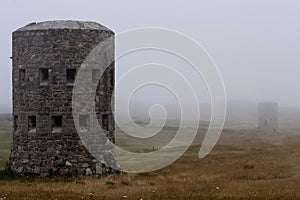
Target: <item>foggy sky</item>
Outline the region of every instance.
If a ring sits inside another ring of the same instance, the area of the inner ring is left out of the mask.
[[[96,0],[92,1],[58,0],[47,1],[21,0],[6,0],[0,2],[1,35],[0,40],[1,47],[0,60],[0,92],[1,96],[0,104],[6,104],[11,103],[11,59],[11,32],[31,22],[55,20],[80,20],[95,21],[106,26],[115,31],[116,34],[129,29],[144,27],[159,27],[177,30],[191,37],[204,46],[219,68],[225,84],[228,100],[265,101],[276,101],[282,106],[295,106],[300,107],[300,22],[300,0],[284,0],[280,1],[272,0],[218,0],[207,1],[193,0],[188,1],[170,0],[154,0],[150,1],[130,0],[120,0],[108,1]],[[138,95],[140,99],[156,98],[154,94],[148,95]],[[124,69],[116,73],[124,73]],[[155,90],[151,91],[155,94]]]

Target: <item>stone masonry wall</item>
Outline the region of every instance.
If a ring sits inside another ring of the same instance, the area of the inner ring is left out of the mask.
[[[65,22],[55,22],[55,27],[51,26],[52,23],[35,24],[31,24],[13,33],[13,110],[14,121],[13,147],[9,163],[9,169],[20,174],[35,174],[41,176],[73,174],[91,175],[94,174],[107,174],[111,169],[104,165],[105,162],[99,162],[89,153],[80,140],[74,125],[72,113],[72,92],[74,79],[79,68],[86,57],[95,46],[100,42],[114,35],[111,30],[104,28],[86,28],[88,24],[84,22],[76,22],[69,21]],[[114,143],[114,123],[112,115],[112,109],[110,103],[114,86],[114,63],[106,71],[98,86],[96,108],[100,123],[104,129],[106,129],[109,137]],[[88,119],[83,118],[83,127]],[[104,115],[105,119],[101,119]]]

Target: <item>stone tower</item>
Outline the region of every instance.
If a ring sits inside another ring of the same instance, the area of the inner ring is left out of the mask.
[[[277,132],[278,128],[278,107],[277,103],[273,102],[266,102],[262,103],[259,103],[258,108],[258,119],[259,117],[258,124],[259,124],[258,128],[264,130],[272,131],[273,132]]]
[[[35,174],[39,176],[74,174],[88,175],[109,173],[111,169],[105,164],[112,158],[104,156],[103,162],[98,162],[89,152],[82,143],[76,131],[72,111],[72,91],[77,72],[84,60],[91,50],[101,42],[114,35],[113,31],[95,22],[63,21],[49,21],[51,22],[32,23],[13,32],[13,53],[12,57],[13,73],[13,117],[14,121],[13,136],[13,147],[8,165],[9,169],[20,174]],[[95,101],[97,117],[100,124],[113,143],[114,141],[114,122],[112,114],[112,107],[110,103],[114,86],[114,64],[111,64],[105,71],[100,80],[98,71],[94,69],[90,79],[98,84]],[[83,115],[78,118],[81,129],[88,129],[89,123],[89,115]]]

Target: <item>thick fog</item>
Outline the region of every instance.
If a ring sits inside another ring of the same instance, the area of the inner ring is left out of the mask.
[[[193,0],[189,1],[169,0],[160,1],[156,0],[148,1],[131,0],[127,1],[103,1],[99,0],[87,1],[79,1],[69,0],[61,1],[7,0],[0,3],[1,18],[0,19],[1,27],[0,80],[1,105],[10,105],[12,97],[11,76],[11,35],[13,31],[31,22],[45,21],[63,19],[96,21],[112,29],[117,34],[130,29],[145,27],[158,27],[176,30],[194,39],[204,47],[217,65],[224,81],[228,100],[238,100],[254,102],[265,101],[277,101],[280,106],[295,107],[300,107],[300,38],[300,2],[296,0],[284,0],[280,1],[268,0],[263,1],[257,0],[246,1],[234,0],[205,1]],[[118,60],[116,67],[117,79],[135,65],[160,62],[178,69],[196,86],[200,103],[209,102],[209,96],[204,83],[201,78],[196,76],[188,64],[163,52],[147,51],[141,51]],[[133,95],[133,99],[138,102],[163,102],[172,104],[177,101],[169,92],[155,86],[143,87]]]

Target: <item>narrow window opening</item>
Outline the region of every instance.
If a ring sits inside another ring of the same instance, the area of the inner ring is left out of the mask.
[[[93,69],[92,72],[92,81],[93,83],[97,83],[100,79],[100,69]]]
[[[62,116],[52,116],[52,132],[61,132],[62,130]]]
[[[113,78],[114,76],[114,70],[112,68],[110,71],[110,77]]]
[[[108,121],[109,123],[108,117],[108,116],[109,115],[105,114],[103,115],[102,116],[102,127],[103,129],[108,131],[109,130]]]
[[[26,73],[25,69],[19,69],[19,79],[20,85],[24,85],[26,81]]]
[[[67,69],[66,73],[66,77],[67,83],[74,83],[76,75],[76,69]]]
[[[14,122],[13,120],[14,126],[13,124],[14,128],[14,132],[16,132],[18,129],[18,116],[14,116]]]
[[[48,85],[49,75],[49,69],[47,68],[41,68],[40,71],[40,84],[43,85]]]
[[[36,116],[29,116],[28,119],[28,131],[31,132],[35,132],[36,130]]]
[[[89,116],[87,115],[80,115],[79,118],[79,124],[81,131],[84,131],[88,129],[89,125]]]

